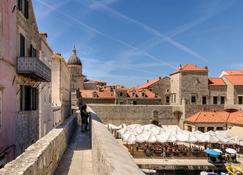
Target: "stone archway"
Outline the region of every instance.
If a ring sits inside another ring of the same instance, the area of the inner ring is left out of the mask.
[[[178,123],[180,122],[181,118],[183,113],[180,111],[174,111],[173,114],[176,119],[177,119]]]

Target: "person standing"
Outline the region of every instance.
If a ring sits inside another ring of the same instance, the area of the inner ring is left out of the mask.
[[[87,111],[87,105],[86,104],[82,106],[81,109],[81,123],[82,121],[81,126],[81,131],[83,132],[88,130],[88,123],[89,113]]]

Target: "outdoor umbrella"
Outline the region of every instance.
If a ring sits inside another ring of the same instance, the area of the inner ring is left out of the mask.
[[[129,144],[134,144],[136,141],[136,137],[132,134],[126,139],[128,140],[124,140]]]
[[[157,140],[154,134],[151,133],[147,140],[148,143],[155,143]]]
[[[212,149],[208,149],[204,150],[204,152],[211,156],[217,157],[221,155],[221,153]]]
[[[230,154],[236,154],[238,152],[236,150],[231,148],[227,148],[225,151]]]
[[[191,133],[190,133],[188,138],[188,142],[191,143],[196,143],[198,140],[195,134]]]
[[[218,149],[212,149],[217,152],[222,153],[222,151]]]

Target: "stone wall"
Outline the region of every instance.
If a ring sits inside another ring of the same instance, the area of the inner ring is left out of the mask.
[[[133,160],[133,159],[129,154],[125,148],[120,145],[111,134],[104,125],[98,121],[93,119],[92,122],[92,157],[94,174],[99,175],[144,175],[144,174],[138,167]],[[92,114],[93,117],[96,114]]]
[[[160,124],[165,125],[178,125],[179,123],[180,118],[178,119],[177,115],[174,114],[174,112],[179,111],[183,114],[183,106],[158,105],[113,105],[89,104],[89,105],[96,113],[104,123],[111,123],[117,125],[119,125],[123,123],[128,124],[135,124],[133,123],[142,124],[148,124],[152,122],[153,120],[157,120]]]
[[[39,124],[38,111],[19,111],[16,120],[16,155],[20,155],[25,149],[38,140],[39,136]]]
[[[67,147],[70,138],[72,133],[76,126],[76,117],[71,116],[61,125],[57,128],[56,128],[51,131],[45,136],[32,145],[22,154],[14,160],[6,165],[3,169],[0,170],[0,175],[51,175],[54,173],[57,166],[62,157],[63,154]]]

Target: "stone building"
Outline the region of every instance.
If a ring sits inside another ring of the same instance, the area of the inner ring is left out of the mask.
[[[221,78],[217,78],[217,77],[215,78],[209,78],[209,104],[218,105],[223,105],[225,104],[227,99],[226,100],[227,94],[227,86],[223,79]]]
[[[218,112],[199,112],[187,118],[185,122],[184,127],[186,130],[193,131],[200,130],[198,131],[204,132],[221,130],[225,130],[229,129],[233,126],[238,126],[243,127],[243,111],[232,112],[220,111]]]
[[[88,104],[92,103],[101,104],[115,104],[124,105],[128,104],[135,105],[160,105],[161,103],[161,98],[149,90],[147,89],[123,88],[125,87],[114,88],[110,87],[107,87],[102,89],[96,90],[80,90],[80,97],[83,102]]]
[[[225,75],[222,77],[225,82],[227,85],[227,105],[243,105],[243,75]]]
[[[161,104],[166,105],[170,104],[170,77],[166,76],[164,77],[159,77],[155,79],[151,80],[147,80],[147,82],[141,85],[135,87],[135,89],[147,89],[151,91],[156,95],[161,97]]]
[[[70,82],[71,76],[70,78],[70,73],[68,69],[68,67],[63,57],[59,53],[55,53],[52,57],[52,98],[54,121],[54,126],[57,126],[65,120],[70,115],[71,111],[71,99]]]
[[[84,81],[84,90],[99,90],[97,89],[102,88],[108,85],[107,84],[107,83],[103,81],[97,80],[86,80],[88,81]]]
[[[84,77],[82,73],[82,64],[80,59],[77,55],[77,52],[75,46],[72,51],[72,54],[68,60],[67,64],[69,72],[70,72],[71,80],[70,79],[71,87],[71,101],[72,111],[75,110],[77,110],[78,100],[77,95],[77,91],[80,89],[84,89]]]
[[[51,98],[52,92],[52,83],[50,82],[41,82],[38,87],[39,95],[39,137],[42,137],[48,133],[53,127],[53,120],[52,101],[52,96]],[[41,45],[40,56],[40,60],[43,61],[51,70],[52,62],[52,58],[53,52],[51,48],[49,46],[47,40],[47,34],[45,33],[40,33]]]
[[[178,104],[176,105],[182,104],[184,100],[186,105],[187,104],[207,104],[208,102],[208,68],[206,67],[201,67],[194,65],[190,64],[186,64],[186,65],[181,66],[174,72],[170,75],[171,81],[171,101],[170,99],[171,104]]]
[[[0,5],[0,66],[0,168],[6,163],[11,160],[15,158],[15,138],[16,131],[15,133],[16,125],[16,10],[18,9],[14,9],[16,2],[7,0],[1,0]]]
[[[18,76],[16,77],[17,87],[17,105],[16,138],[16,151],[17,155],[23,152],[27,147],[35,142],[39,137],[39,106],[38,102],[39,94],[38,87],[41,82],[51,82],[51,70],[44,62],[39,59],[40,55],[39,54],[41,47],[41,45],[39,33],[32,4],[32,1],[22,0],[17,0],[17,15],[16,13],[17,20],[17,45],[16,49],[17,51],[16,55],[17,61],[17,72]]]

